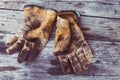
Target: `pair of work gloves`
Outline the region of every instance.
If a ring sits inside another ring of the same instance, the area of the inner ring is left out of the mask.
[[[77,22],[77,19],[78,17],[76,13],[72,11],[65,11],[57,12],[51,9],[46,9],[36,5],[26,5],[24,8],[24,12],[22,25],[19,30],[16,34],[14,34],[16,35],[5,43],[9,46],[6,50],[8,54],[11,54],[17,51],[19,51],[18,58],[17,56],[17,61],[20,63],[25,62],[23,61],[29,62],[35,59],[36,55],[40,53],[40,52],[44,47],[49,39],[50,34],[52,29],[53,23],[56,22],[56,28],[57,26],[55,37],[55,41],[54,46],[55,50],[54,51],[54,55],[56,55],[59,61],[63,73],[68,74],[72,72],[76,72],[74,73],[79,74],[83,71],[88,69],[90,65],[90,61],[93,56],[92,52],[88,44],[85,39],[82,31],[79,26]]]

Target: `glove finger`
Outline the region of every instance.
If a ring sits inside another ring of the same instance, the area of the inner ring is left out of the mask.
[[[79,61],[81,65],[83,70],[87,70],[89,67],[90,62],[88,61],[84,54],[83,50],[80,48],[79,48],[76,53],[76,57],[77,56]]]
[[[82,47],[83,50],[86,58],[87,58],[88,61],[90,61],[93,56],[92,52],[86,41],[84,41],[81,47]]]
[[[72,54],[69,55],[69,60],[73,69],[73,70],[76,74],[80,74],[82,72],[82,68],[81,64],[80,64],[78,59],[75,53],[76,53],[76,51],[75,49],[72,53]]]
[[[40,40],[36,39],[34,42],[33,40],[34,44],[32,47],[31,51],[28,56],[26,60],[28,62],[30,62],[34,60],[35,58],[36,60],[36,58],[41,50],[42,50],[43,46]]]
[[[6,49],[6,52],[9,54],[11,54],[21,49],[24,43],[24,41],[19,39],[18,39],[14,44]]]
[[[13,45],[18,39],[18,37],[17,36],[13,36],[13,37],[6,41],[6,44],[9,46]]]
[[[18,63],[21,63],[25,61],[29,54],[32,48],[33,43],[29,42],[25,40],[25,42],[24,46],[18,55],[17,59]]]
[[[38,38],[38,33],[39,33],[37,29],[30,31],[27,33],[25,33],[23,37],[28,40],[29,40],[33,39]]]
[[[65,19],[59,16],[57,16],[57,20],[56,24],[57,30],[56,28],[55,42],[55,46],[54,44],[55,50],[54,51],[54,55],[57,55],[64,54],[64,52],[68,50],[70,43],[70,39],[71,35],[70,31],[69,24],[68,20]]]
[[[68,59],[68,56],[63,55],[59,55],[61,56],[58,56],[58,59],[60,63],[60,66],[64,74],[70,74],[72,69],[70,63]]]

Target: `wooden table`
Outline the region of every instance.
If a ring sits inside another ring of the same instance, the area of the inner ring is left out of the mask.
[[[55,1],[53,2],[45,2],[40,5],[51,7],[58,10],[75,10],[80,12],[81,16],[80,26],[83,31],[88,42],[94,54],[94,57],[91,62],[92,63],[90,69],[84,72],[79,75],[72,74],[68,75],[64,75],[61,71],[59,67],[59,63],[56,61],[56,57],[53,54],[54,47],[53,44],[54,44],[55,28],[53,31],[51,37],[49,41],[45,47],[39,55],[36,60],[30,63],[26,63],[18,64],[16,60],[17,56],[18,53],[11,55],[7,55],[5,51],[6,47],[5,45],[5,41],[9,38],[14,35],[14,34],[20,26],[23,12],[23,6],[26,4],[27,0],[0,0],[0,80],[120,80],[120,0],[84,0],[72,1],[68,1],[62,2],[65,0],[57,0],[60,2],[56,2],[56,0],[44,0],[47,1]],[[38,0],[33,1],[38,3],[41,1],[39,0]]]

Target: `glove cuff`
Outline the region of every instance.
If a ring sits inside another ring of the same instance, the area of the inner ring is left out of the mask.
[[[57,14],[57,10],[55,10],[55,9],[43,6],[42,6],[39,4],[28,4],[24,5],[24,8],[31,7],[36,7],[41,8],[47,10],[52,10],[56,12]]]

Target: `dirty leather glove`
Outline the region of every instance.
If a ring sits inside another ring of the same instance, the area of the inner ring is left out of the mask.
[[[76,74],[80,74],[83,71],[88,69],[90,64],[90,61],[93,56],[92,52],[87,42],[84,37],[83,33],[79,26],[77,22],[77,19],[78,17],[76,13],[71,11],[72,12],[66,11],[67,12],[63,11],[65,12],[59,12],[57,18],[57,25],[56,23],[57,28],[55,38],[55,47],[54,54],[57,56],[60,63],[61,68],[64,73],[67,74],[71,73],[72,71],[76,73]]]
[[[48,40],[51,32],[53,23],[56,17],[56,13],[57,14],[54,10],[46,9],[36,5],[26,5],[24,8],[23,20],[22,25],[19,30],[16,34],[14,34],[16,35],[5,43],[9,46],[6,50],[7,53],[10,54],[15,53],[13,52],[19,51],[18,57],[17,60],[19,63],[26,61],[32,61],[42,49],[44,47]]]

